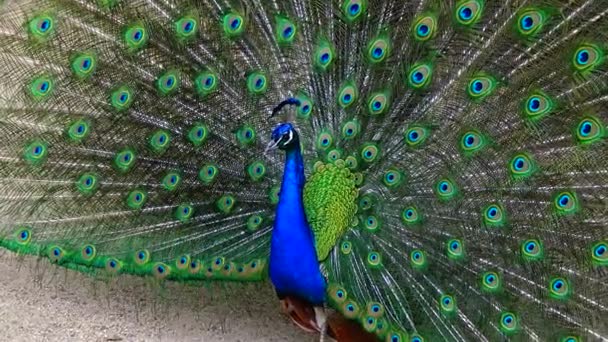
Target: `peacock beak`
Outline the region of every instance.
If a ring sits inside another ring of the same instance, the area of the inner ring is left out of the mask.
[[[284,147],[290,144],[294,138],[294,132],[293,130],[289,130],[289,131],[282,135],[277,137],[272,136],[271,140],[267,146],[264,153],[268,153],[269,151]]]
[[[279,139],[275,141],[272,138],[266,147],[264,153],[266,154],[277,149],[278,148],[281,141],[281,138],[279,138]]]

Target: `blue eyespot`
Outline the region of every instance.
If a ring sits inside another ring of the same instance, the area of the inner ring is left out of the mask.
[[[39,27],[41,32],[45,32],[49,29],[50,25],[50,21],[47,19],[46,19],[41,22]]]
[[[457,250],[459,248],[459,244],[457,242],[453,242],[450,247],[451,247],[452,250]]]
[[[577,61],[580,65],[584,65],[588,63],[589,61],[589,54],[588,50],[584,49],[582,50],[580,50],[577,55]]]
[[[417,84],[421,83],[424,79],[424,75],[419,71],[417,71],[412,74],[412,82],[413,82]]]
[[[488,216],[491,218],[495,217],[497,213],[497,209],[493,207],[488,211]]]
[[[483,89],[483,83],[480,81],[475,81],[472,86],[472,89],[474,93],[479,94]]]
[[[324,64],[328,62],[329,61],[329,57],[330,57],[328,53],[325,53],[321,55],[321,62]]]
[[[448,187],[448,183],[444,181],[443,183],[442,181],[439,187],[442,192],[443,192],[447,191],[449,186]]]
[[[61,252],[59,248],[54,248],[53,251],[53,255],[57,257],[61,254]]]
[[[450,298],[446,297],[443,301],[444,305],[449,305],[451,302]]]
[[[293,33],[293,29],[292,27],[288,27],[283,31],[283,36],[286,38],[292,37],[291,36]]]
[[[163,266],[159,265],[158,267],[157,265],[157,271],[159,274],[163,274],[165,272],[165,268]]]
[[[492,274],[486,276],[486,282],[488,283],[492,283],[496,280],[495,279],[494,275],[490,275]]]
[[[528,109],[532,112],[537,112],[540,107],[540,100],[538,97],[534,97],[530,99],[528,103]]]
[[[116,268],[117,264],[116,261],[112,260],[109,262],[109,266],[112,268]]]
[[[513,317],[511,315],[507,315],[503,318],[503,322],[507,325],[510,325],[513,321]]]
[[[474,144],[475,140],[475,137],[471,134],[469,134],[465,137],[464,142],[465,140],[465,145],[466,147],[470,147]]]
[[[525,247],[528,252],[533,252],[536,247],[536,243],[534,242],[528,242]]]
[[[566,194],[563,194],[559,199],[559,205],[563,207],[567,205],[568,204],[570,200],[570,196]]]
[[[238,19],[234,19],[230,24],[231,28],[233,29],[237,29],[240,25],[240,20]]]
[[[93,252],[92,248],[89,246],[88,245],[85,249],[85,254],[87,255],[91,255]]]
[[[409,139],[414,142],[419,139],[419,133],[416,131],[411,131],[409,135]]]
[[[521,20],[521,26],[525,31],[529,30],[533,27],[534,21],[532,17],[528,15],[526,16],[524,16]]]
[[[561,280],[556,280],[553,284],[553,288],[555,291],[559,291],[564,285],[563,281]]]
[[[587,137],[590,133],[592,130],[592,124],[589,122],[587,121],[583,123],[580,128],[580,135],[584,137]]]
[[[144,252],[139,252],[138,254],[138,258],[142,260],[145,259],[146,256]]]
[[[423,37],[427,36],[430,30],[429,29],[428,25],[424,24],[420,25],[419,24],[417,31],[419,35]]]
[[[607,247],[604,245],[600,245],[596,247],[594,251],[594,255],[597,257],[601,257],[606,253]]]
[[[184,27],[184,31],[187,33],[191,31],[193,27],[193,26],[192,22],[188,21]]]
[[[471,19],[471,18],[473,14],[472,10],[468,7],[463,7],[459,12],[460,19],[467,20]]]
[[[380,48],[378,47],[373,50],[373,56],[376,58],[378,58],[382,56],[384,51]]]
[[[40,88],[39,88],[41,92],[46,92],[48,89],[48,82],[45,81],[40,84]]]
[[[513,164],[516,171],[521,171],[525,164],[525,160],[521,157],[517,157],[519,158],[516,158]]]
[[[360,6],[357,4],[352,4],[349,9],[350,14],[352,15],[356,15],[360,10]]]

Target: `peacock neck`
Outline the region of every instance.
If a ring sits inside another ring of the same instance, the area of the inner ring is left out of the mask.
[[[291,194],[282,201],[280,198],[279,203],[284,202],[289,199],[291,204],[298,204],[303,209],[303,205],[302,194],[305,181],[303,158],[299,147],[297,148],[292,148],[286,151],[286,157],[284,169],[283,180],[281,187],[281,193]]]
[[[305,214],[303,200],[303,190],[305,182],[304,167],[303,159],[300,148],[296,148],[291,148],[286,151],[286,156],[283,177],[279,197],[279,202],[277,208],[277,214],[280,218],[289,217],[298,221],[298,224],[292,225],[279,224],[275,226],[273,233],[282,237],[284,233],[294,233],[294,230],[300,230],[302,235],[313,235],[308,225]]]
[[[295,296],[314,304],[321,304],[325,299],[325,281],[320,272],[315,246],[314,236],[306,219],[303,202],[303,189],[305,181],[303,158],[299,147],[287,150],[283,177],[271,240],[270,267],[270,276],[277,292],[281,296]]]

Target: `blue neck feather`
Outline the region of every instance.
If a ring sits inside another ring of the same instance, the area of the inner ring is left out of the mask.
[[[279,296],[296,296],[318,306],[325,301],[326,282],[320,271],[316,253],[314,237],[306,219],[303,201],[303,188],[305,183],[304,166],[299,146],[287,150],[283,177],[271,241],[270,268],[270,277]]]

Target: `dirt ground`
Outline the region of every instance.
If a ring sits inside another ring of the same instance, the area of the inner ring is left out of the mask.
[[[78,273],[51,265],[45,260],[40,261],[32,257],[18,257],[9,252],[0,251],[0,341],[243,341],[283,341],[308,342],[317,341],[317,337],[301,332],[280,312],[278,302],[269,284],[215,284],[205,287],[173,283],[160,286],[150,279],[122,276],[111,281],[96,280]]]

